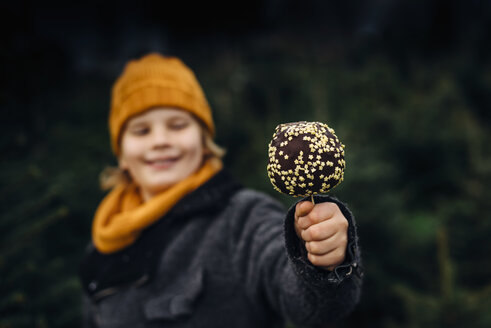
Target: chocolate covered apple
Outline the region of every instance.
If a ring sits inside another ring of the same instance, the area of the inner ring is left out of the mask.
[[[343,181],[345,165],[344,152],[345,146],[340,142],[333,129],[324,123],[300,121],[292,123],[281,124],[276,127],[275,132],[269,145],[269,162],[267,167],[268,175],[275,189],[280,192],[297,197],[302,196],[310,196],[316,194],[326,193]]]

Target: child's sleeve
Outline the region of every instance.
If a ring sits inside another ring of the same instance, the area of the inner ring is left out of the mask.
[[[349,222],[348,235],[348,244],[345,261],[332,272],[316,267],[308,261],[303,243],[297,236],[294,229],[294,205],[286,214],[281,205],[266,195],[260,198],[251,196],[241,211],[246,213],[238,216],[243,218],[237,221],[240,227],[236,227],[235,251],[233,257],[234,266],[238,274],[244,282],[250,298],[257,302],[265,301],[279,315],[299,326],[317,327],[341,318],[353,310],[360,297],[362,275],[355,222],[352,215],[345,205],[334,198],[323,196],[317,196],[315,202],[335,202]]]
[[[333,197],[325,196],[315,196],[315,203],[330,202],[337,204],[343,214],[348,221],[349,225],[348,230],[348,243],[344,262],[339,265],[331,272],[317,267],[311,264],[307,257],[307,252],[302,242],[298,237],[294,228],[294,216],[296,203],[288,210],[286,219],[284,223],[285,238],[287,253],[293,264],[296,272],[315,284],[321,284],[330,283],[339,284],[353,275],[355,280],[360,280],[363,275],[361,264],[361,260],[358,243],[358,236],[354,217],[345,204]],[[310,200],[310,196],[302,200]]]

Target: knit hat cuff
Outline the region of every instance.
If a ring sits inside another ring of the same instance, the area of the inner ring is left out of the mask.
[[[213,137],[215,134],[215,130],[210,108],[208,104],[197,98],[191,93],[160,83],[156,83],[151,85],[146,85],[133,91],[120,105],[113,104],[113,111],[117,105],[119,114],[111,117],[110,123],[112,146],[114,152],[118,157],[120,153],[120,141],[122,130],[127,120],[133,116],[142,113],[146,110],[160,106],[173,107],[186,110],[193,114],[204,123]],[[112,130],[111,127],[117,128]]]

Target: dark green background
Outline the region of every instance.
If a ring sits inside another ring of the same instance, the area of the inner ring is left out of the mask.
[[[105,166],[116,164],[110,151],[107,122],[111,86],[126,61],[153,50],[180,57],[195,70],[213,109],[218,132],[217,141],[229,150],[224,162],[245,185],[270,193],[288,205],[295,200],[274,192],[266,174],[267,146],[276,124],[301,120],[323,121],[332,126],[346,147],[346,180],[332,193],[349,204],[357,219],[366,275],[361,303],[350,317],[329,327],[491,327],[491,239],[491,146],[491,67],[489,41],[491,37],[491,4],[487,1],[325,1],[271,1],[180,3],[112,1],[101,3],[89,1],[75,7],[36,4],[28,1],[2,4],[1,12],[10,22],[0,49],[1,69],[0,218],[0,327],[77,327],[81,319],[81,288],[77,278],[78,263],[89,239],[92,214],[104,194],[98,187],[98,175]]]

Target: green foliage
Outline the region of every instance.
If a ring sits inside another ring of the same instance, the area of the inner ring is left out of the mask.
[[[219,143],[227,148],[226,164],[246,185],[271,194],[289,206],[294,200],[273,191],[266,174],[267,145],[277,124],[301,120],[324,121],[334,128],[346,147],[347,168],[344,181],[333,193],[349,205],[357,219],[366,275],[362,301],[353,315],[332,327],[490,327],[491,265],[487,258],[491,252],[490,189],[486,187],[491,183],[491,123],[486,113],[490,105],[488,97],[474,99],[472,89],[491,89],[491,67],[470,68],[461,57],[449,55],[436,63],[415,60],[404,66],[382,56],[371,56],[358,63],[349,62],[349,51],[327,56],[320,51],[309,53],[307,45],[283,43],[270,44],[260,40],[249,40],[235,50],[218,48],[203,57],[192,47],[180,55],[195,69],[214,111]],[[12,124],[12,143],[1,143],[10,159],[0,164],[1,241],[0,246],[0,327],[75,327],[81,317],[80,286],[76,276],[78,263],[89,237],[93,211],[104,194],[98,190],[97,175],[107,165],[116,163],[110,152],[106,123],[110,82],[101,77],[82,76],[73,85],[27,104],[34,116]],[[468,82],[473,73],[471,89]],[[38,106],[45,110],[37,113]]]
[[[88,98],[92,96],[97,103],[100,97],[89,85],[83,85],[84,94],[73,93],[65,96],[72,102],[60,111],[58,100],[42,99],[49,102],[46,106],[53,109],[46,114],[42,137],[38,136],[35,130],[26,130],[21,144],[15,145],[22,151],[10,154],[10,161],[3,161],[0,166],[0,178],[3,182],[0,191],[1,216],[0,229],[2,236],[0,243],[0,295],[0,327],[76,327],[80,325],[81,305],[81,289],[77,276],[78,264],[89,237],[92,213],[102,195],[98,190],[97,177],[101,165],[109,161],[110,157],[108,142],[101,142],[107,136],[105,119],[106,115],[103,101],[89,111],[78,97]],[[15,122],[19,131],[29,124],[29,118]]]

